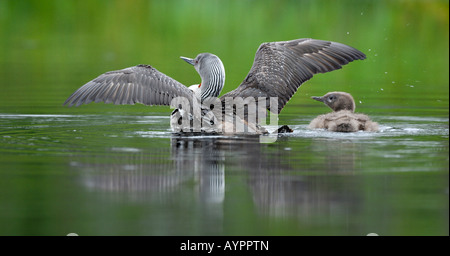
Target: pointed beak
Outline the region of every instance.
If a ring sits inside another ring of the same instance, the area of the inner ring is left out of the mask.
[[[195,63],[194,59],[189,58],[181,56],[180,57],[181,59],[192,65],[196,64]]]
[[[324,98],[322,97],[312,96],[311,98],[318,101],[323,102],[324,102]]]

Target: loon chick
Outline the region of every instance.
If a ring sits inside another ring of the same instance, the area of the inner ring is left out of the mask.
[[[320,115],[311,121],[308,127],[310,129],[320,128],[336,132],[356,132],[360,130],[374,132],[378,131],[378,123],[372,122],[366,114],[354,113],[355,109],[355,103],[353,98],[349,93],[343,92],[330,92],[321,97],[310,97],[313,99],[322,102],[333,110],[331,113]]]

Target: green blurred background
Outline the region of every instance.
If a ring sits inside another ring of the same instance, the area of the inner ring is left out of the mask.
[[[232,1],[202,0],[195,1],[181,0],[151,1],[143,0],[97,0],[89,1],[67,0],[0,0],[0,113],[66,113],[75,111],[61,106],[65,99],[80,86],[104,72],[141,64],[150,64],[162,72],[187,85],[199,83],[199,77],[193,68],[180,60],[179,56],[195,57],[199,52],[211,52],[223,59],[227,76],[223,93],[230,91],[240,84],[252,65],[255,52],[260,43],[309,37],[340,42],[350,45],[364,52],[368,58],[362,62],[352,63],[340,71],[317,76],[303,85],[290,104],[317,104],[310,100],[309,96],[335,90],[348,91],[354,95],[360,110],[377,108],[397,111],[402,108],[441,109],[440,115],[448,116],[449,50],[449,1],[365,1],[361,0],[329,1],[267,1],[236,0]],[[91,103],[90,107],[77,108],[76,113],[95,112],[105,108],[130,113],[148,111],[146,106],[115,106]],[[303,111],[286,107],[282,113]],[[165,107],[155,107],[152,111],[171,111]]]

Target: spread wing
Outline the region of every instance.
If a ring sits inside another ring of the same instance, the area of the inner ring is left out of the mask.
[[[120,70],[107,72],[99,76],[81,87],[70,96],[63,104],[69,106],[87,104],[93,101],[118,104],[130,104],[141,103],[147,105],[170,105],[172,99],[176,97],[185,97],[192,100],[193,92],[185,86],[172,78],[160,72],[154,68],[148,65],[139,65]]]
[[[244,98],[251,97],[267,97],[278,97],[278,114],[298,89],[301,84],[313,77],[314,74],[327,72],[339,69],[344,65],[355,60],[362,60],[366,58],[365,54],[349,46],[339,43],[334,42],[310,39],[299,39],[290,41],[262,43],[256,53],[253,65],[247,76],[238,88],[226,94],[221,97],[222,101],[227,97],[240,97]],[[266,108],[269,109],[268,103]]]

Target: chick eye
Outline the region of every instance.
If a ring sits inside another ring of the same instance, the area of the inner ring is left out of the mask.
[[[328,99],[329,102],[333,101],[335,98],[335,96],[329,96]]]

